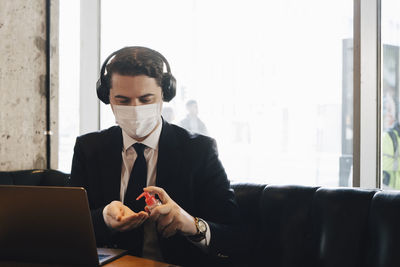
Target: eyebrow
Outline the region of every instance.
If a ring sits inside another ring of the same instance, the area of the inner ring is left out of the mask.
[[[144,98],[152,96],[154,96],[154,94],[150,93],[148,94],[147,94],[137,97],[140,98]],[[129,97],[121,95],[117,95],[113,97],[117,98],[126,99],[130,99]]]
[[[117,95],[113,97],[117,98],[128,99],[130,98],[125,96],[119,95]]]
[[[144,98],[152,96],[154,96],[154,94],[150,93],[148,94],[146,94],[139,97],[140,98]]]

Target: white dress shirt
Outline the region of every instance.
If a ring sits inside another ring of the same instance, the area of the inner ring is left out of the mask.
[[[144,155],[147,165],[147,186],[156,186],[156,174],[158,154],[159,140],[162,128],[161,116],[157,128],[144,140],[140,142],[145,145]],[[129,136],[122,130],[123,141],[121,177],[120,196],[121,203],[124,203],[124,198],[128,185],[132,168],[137,157],[137,154],[132,145],[139,142]],[[148,220],[146,220],[144,224],[143,257],[152,259],[154,260],[163,261],[162,255],[160,249],[155,224]],[[207,225],[207,229],[206,238],[199,242],[192,242],[202,249],[206,251],[208,247],[211,237],[209,226]]]

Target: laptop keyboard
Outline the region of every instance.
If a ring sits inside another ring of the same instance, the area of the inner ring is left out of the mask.
[[[109,257],[111,255],[103,254],[98,254],[98,257],[99,261],[103,260],[105,258]]]

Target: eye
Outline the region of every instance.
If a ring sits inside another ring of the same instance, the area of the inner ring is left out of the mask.
[[[139,101],[144,104],[152,102],[153,98],[152,96],[143,96],[145,97],[141,97],[140,96]]]
[[[116,98],[117,105],[118,104],[125,105],[130,103],[130,99],[126,99]]]

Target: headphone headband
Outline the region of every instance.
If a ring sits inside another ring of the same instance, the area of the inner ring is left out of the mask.
[[[161,85],[163,94],[163,100],[167,102],[172,100],[176,94],[176,81],[171,72],[170,66],[166,58],[162,54],[155,50],[146,47],[140,46],[128,46],[115,51],[108,56],[103,63],[100,72],[100,76],[96,84],[96,89],[98,98],[105,104],[109,104],[109,90],[110,90],[108,81],[106,81],[107,77],[105,74],[106,68],[111,58],[113,57],[122,51],[126,49],[130,49],[141,48],[146,49],[153,53],[160,58],[166,66],[167,72],[163,74]]]

